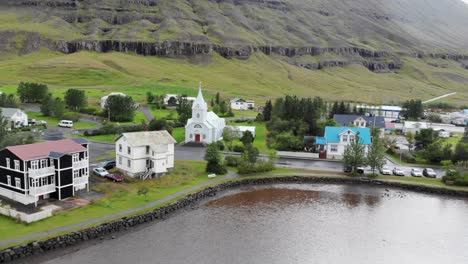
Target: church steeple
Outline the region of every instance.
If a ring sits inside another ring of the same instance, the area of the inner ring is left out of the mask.
[[[198,94],[196,100],[193,102],[192,107],[192,118],[198,122],[204,122],[206,119],[208,110],[208,106],[203,97],[202,91],[201,88],[201,83],[200,81]]]

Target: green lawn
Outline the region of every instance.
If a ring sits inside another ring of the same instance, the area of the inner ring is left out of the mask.
[[[143,181],[135,181],[131,183],[118,184],[118,183],[107,182],[91,185],[92,189],[105,193],[105,197],[101,199],[94,201],[91,205],[64,212],[59,213],[50,218],[37,222],[29,224],[18,223],[14,220],[0,215],[0,229],[1,239],[9,239],[39,232],[43,232],[51,229],[74,224],[122,211],[128,209],[144,205],[152,201],[158,200],[185,189],[202,183],[209,180],[205,171],[205,164],[202,162],[177,161],[173,172],[159,180]],[[140,186],[147,186],[149,191],[146,197],[138,195],[137,192]]]
[[[216,54],[211,57],[208,64],[194,64],[184,59],[141,56],[115,52],[107,53],[80,52],[66,55],[45,50],[22,56],[13,56],[0,60],[0,85],[6,85],[5,90],[12,91],[15,85],[21,81],[42,82],[48,84],[54,95],[62,95],[69,88],[86,89],[92,107],[96,104],[99,98],[113,91],[118,91],[130,94],[137,102],[145,102],[146,92],[150,91],[154,94],[182,93],[192,96],[196,95],[199,80],[201,79],[207,102],[218,90],[224,98],[245,97],[256,101],[257,105],[261,105],[265,100],[289,94],[301,96],[319,96],[331,100],[352,100],[372,102],[404,101],[408,99],[429,99],[452,91],[460,94],[442,100],[460,104],[465,103],[468,95],[466,84],[447,78],[439,77],[454,73],[463,78],[468,78],[468,73],[455,62],[447,62],[448,67],[435,69],[417,58],[403,57],[404,67],[395,74],[382,74],[374,73],[362,66],[354,64],[343,68],[339,67],[313,71],[294,66],[274,56],[267,56],[257,52],[247,60],[227,60]],[[356,88],[363,92],[355,94]]]
[[[179,115],[175,109],[156,109],[153,104],[152,106],[151,104],[150,109],[152,114],[155,119],[169,119],[173,120],[178,118]]]
[[[455,147],[458,143],[459,142],[461,141],[462,137],[462,135],[458,135],[457,137],[452,137],[444,139],[442,140],[446,143],[448,143]]]
[[[236,118],[249,117],[256,117],[258,114],[258,112],[253,110],[233,110],[233,112]]]
[[[28,118],[31,119],[42,120],[46,121],[48,126],[57,126],[61,119],[56,118],[42,115],[42,113],[34,112],[27,112]],[[73,127],[75,129],[84,129],[97,128],[97,124],[91,122],[79,120],[78,122],[74,122]]]
[[[184,142],[185,138],[185,127],[181,127],[177,128],[174,128],[172,132],[172,135],[177,142],[177,143],[181,143]]]

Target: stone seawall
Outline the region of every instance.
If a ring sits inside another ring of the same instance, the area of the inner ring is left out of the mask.
[[[222,183],[216,186],[207,188],[193,194],[187,196],[173,203],[152,211],[133,216],[127,217],[97,226],[78,231],[41,241],[34,242],[13,247],[0,251],[0,263],[6,263],[14,260],[45,253],[58,249],[76,245],[85,241],[96,239],[102,239],[107,236],[123,231],[135,226],[165,218],[176,211],[185,208],[205,198],[214,196],[219,192],[225,190],[244,186],[248,186],[289,183],[308,184],[318,183],[335,184],[354,184],[371,185],[401,189],[411,191],[442,195],[448,195],[462,197],[468,197],[468,192],[434,187],[394,182],[378,181],[364,181],[354,178],[340,178],[318,177],[295,176],[293,177],[277,177],[250,179],[244,179]]]

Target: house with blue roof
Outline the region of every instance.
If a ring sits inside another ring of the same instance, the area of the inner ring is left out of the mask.
[[[359,143],[365,145],[366,154],[372,142],[371,131],[369,128],[357,127],[326,127],[324,137],[316,137],[316,143],[319,147],[319,157],[322,159],[343,159],[343,157],[346,147],[356,140],[359,136]]]

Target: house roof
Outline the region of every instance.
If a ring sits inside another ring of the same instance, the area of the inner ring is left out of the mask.
[[[411,128],[426,129],[428,127],[426,122],[417,122],[405,121],[404,124],[404,128],[408,129]]]
[[[350,131],[351,131],[355,134],[359,133],[360,141],[361,144],[369,145],[372,143],[371,136],[370,128],[345,127],[331,127],[327,126],[325,129],[325,134],[324,138],[325,138],[327,143],[339,143],[340,141],[340,135],[344,133],[349,130]]]
[[[84,151],[87,149],[78,143],[71,139],[63,139],[65,140],[51,141],[43,142],[39,143],[6,147],[7,149],[19,158],[23,160],[28,160],[49,157],[53,152],[53,157],[57,157],[60,156],[59,153],[66,154]]]
[[[255,133],[256,129],[256,127],[254,126],[228,126],[228,128],[239,131],[240,132],[244,132],[249,131]]]
[[[230,100],[232,101],[230,102],[245,102],[247,101],[241,98],[235,98]]]
[[[2,114],[2,116],[6,118],[10,118],[15,115],[18,111],[21,111],[21,109],[17,108],[1,108]]]
[[[374,116],[352,115],[347,115],[335,114],[333,118],[339,124],[343,126],[347,126],[353,123],[356,119],[361,118],[365,120],[366,122],[366,126],[368,127],[372,127],[374,126],[380,128],[385,128],[385,118],[382,116]],[[374,121],[375,119],[375,123],[374,125]]]
[[[317,137],[316,140],[316,144],[319,145],[327,145],[327,141],[325,137]]]
[[[107,95],[102,97],[102,99],[106,99],[111,96],[119,96],[126,97],[127,95],[123,93],[119,92],[113,92]]]
[[[140,132],[124,133],[115,141],[117,141],[124,136],[127,140],[128,145],[134,147],[151,145],[174,144],[178,142],[165,130],[161,131],[152,131]]]

